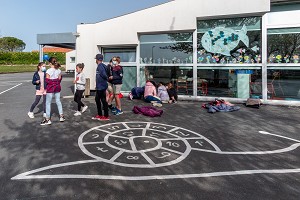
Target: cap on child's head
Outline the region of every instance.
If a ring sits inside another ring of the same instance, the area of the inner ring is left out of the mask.
[[[101,54],[97,54],[95,58],[97,60],[98,60],[102,61],[103,59],[103,55]]]

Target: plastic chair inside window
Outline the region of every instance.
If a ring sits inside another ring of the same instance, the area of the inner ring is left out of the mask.
[[[176,89],[177,87],[177,92],[178,94],[180,89],[184,89],[186,94],[188,94],[188,84],[186,79],[178,78],[177,81]]]
[[[198,77],[197,82],[197,90],[202,92],[200,93],[203,95],[207,95],[208,93],[208,85],[206,80],[204,79],[199,79]]]
[[[269,83],[268,84],[268,92],[272,94],[272,99],[275,95],[276,97],[276,89],[277,91],[280,90],[283,96],[284,94],[284,92],[281,86],[280,81],[280,72],[274,72],[272,75],[273,77],[271,82]],[[270,88],[270,92],[269,90]]]

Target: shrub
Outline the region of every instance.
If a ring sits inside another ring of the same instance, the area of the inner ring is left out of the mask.
[[[36,65],[39,61],[39,52],[0,52],[0,65]],[[57,58],[58,62],[63,65],[65,65],[66,54],[65,53],[57,52],[55,53],[47,53],[49,57],[53,56]]]

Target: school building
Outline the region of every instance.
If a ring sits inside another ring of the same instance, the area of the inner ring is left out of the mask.
[[[153,80],[157,82],[172,82],[177,89],[181,99],[202,100],[210,100],[218,97],[225,98],[230,101],[243,101],[250,97],[263,99],[267,103],[277,104],[300,105],[300,0],[230,0],[226,1],[216,0],[174,0],[157,6],[92,24],[78,24],[77,33],[73,35],[76,48],[75,62],[86,64],[85,73],[90,80],[91,90],[95,89],[95,74],[96,66],[94,58],[97,53],[103,53],[105,64],[114,56],[120,56],[124,70],[123,89],[124,93],[129,92],[134,86],[143,86],[147,80]]]

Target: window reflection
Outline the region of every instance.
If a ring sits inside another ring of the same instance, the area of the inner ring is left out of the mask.
[[[300,61],[299,57],[300,53],[300,29],[298,28],[290,28],[286,29],[272,29],[268,30],[268,63],[299,63]]]
[[[174,33],[170,34],[148,35],[140,35],[141,48],[141,52],[140,63],[143,64],[183,64],[192,63],[193,61],[192,55],[193,49],[192,33]]]

